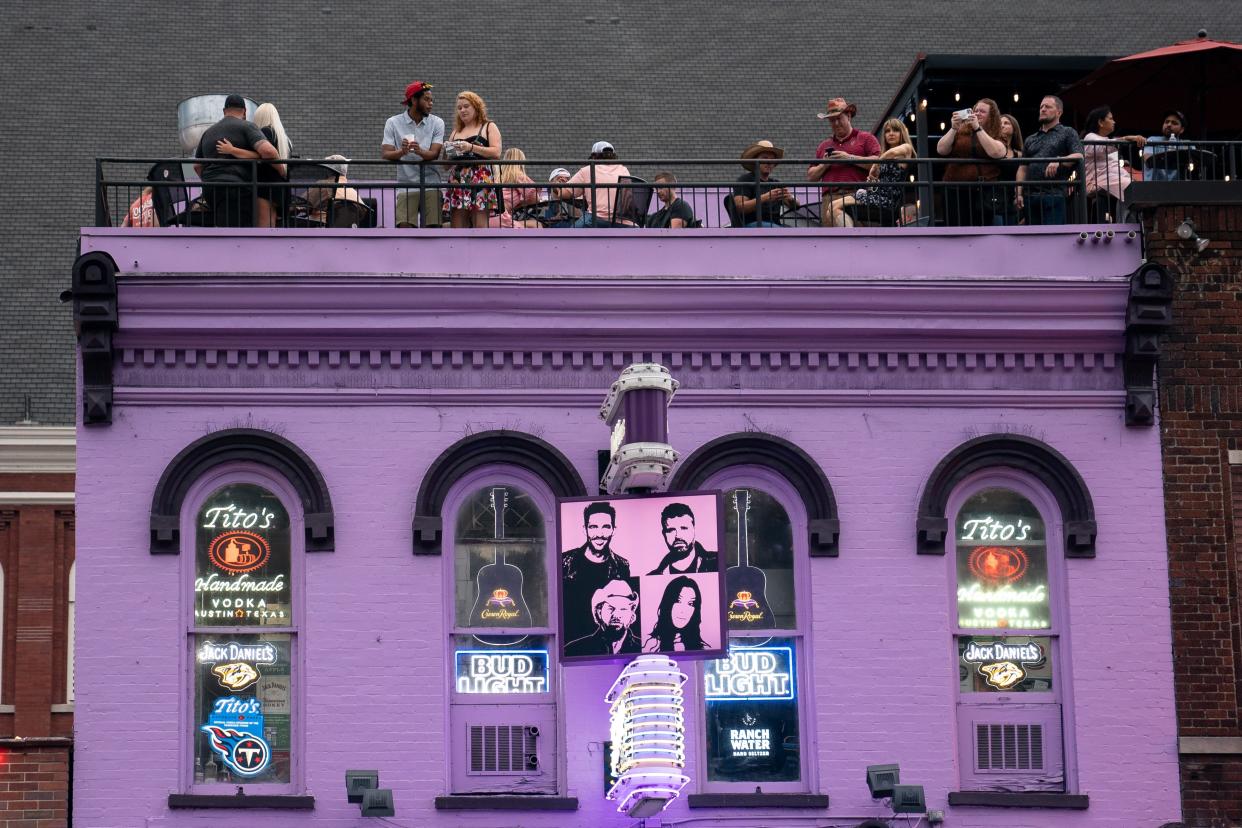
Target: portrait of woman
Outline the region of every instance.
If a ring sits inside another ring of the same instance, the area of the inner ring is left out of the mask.
[[[706,650],[712,648],[701,636],[700,628],[702,619],[702,595],[699,587],[693,578],[683,575],[669,580],[659,604],[656,620],[644,644],[644,652],[650,653],[661,652]]]

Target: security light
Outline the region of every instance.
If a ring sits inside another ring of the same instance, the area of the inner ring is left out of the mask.
[[[378,770],[346,770],[345,777],[347,792],[347,801],[353,803],[359,803],[363,801],[363,797],[366,790],[378,788],[379,778]]]
[[[1210,239],[1200,237],[1197,233],[1195,226],[1189,218],[1185,218],[1176,231],[1177,236],[1184,241],[1190,241],[1195,245],[1197,252],[1201,253],[1210,245]]]
[[[391,789],[371,789],[365,791],[361,804],[361,817],[390,817],[395,815],[393,794]]]
[[[894,785],[892,795],[892,808],[894,813],[912,813],[921,814],[926,812],[926,805],[923,785]]]
[[[880,799],[892,796],[894,787],[899,781],[899,766],[894,764],[868,766],[866,770],[867,784],[873,799]]]

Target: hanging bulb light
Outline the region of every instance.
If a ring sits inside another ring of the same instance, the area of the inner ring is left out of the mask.
[[[960,92],[955,92],[954,97],[955,102],[960,102],[961,98]]]
[[[1019,93],[1014,91],[1013,96],[1013,100],[1015,103],[1019,102]]]

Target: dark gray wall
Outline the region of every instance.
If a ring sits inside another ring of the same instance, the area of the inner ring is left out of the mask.
[[[73,422],[73,340],[69,310],[57,301],[75,257],[77,228],[93,221],[93,159],[99,156],[162,156],[177,153],[175,105],[190,94],[236,91],[277,105],[299,155],[310,157],[339,152],[354,158],[377,158],[384,119],[400,110],[403,85],[417,77],[437,84],[439,114],[449,119],[454,93],[467,87],[484,95],[508,145],[522,147],[531,158],[585,157],[591,141],[607,137],[624,157],[733,157],[755,138],[770,138],[796,155],[810,155],[824,130],[814,116],[829,95],[845,95],[859,104],[859,125],[869,127],[891,98],[917,53],[1125,54],[1192,37],[1201,25],[1217,38],[1242,41],[1242,16],[1232,0],[1103,0],[1070,5],[1044,0],[1021,2],[711,2],[479,2],[477,23],[459,3],[316,1],[233,5],[139,0],[109,3],[77,1],[4,6],[0,46],[6,65],[0,93],[6,120],[0,134],[0,286],[0,424],[19,419],[24,395],[31,395],[35,419],[54,424]]]

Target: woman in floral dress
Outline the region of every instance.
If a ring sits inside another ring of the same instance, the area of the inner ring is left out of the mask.
[[[450,162],[495,160],[500,158],[503,150],[501,134],[495,123],[488,120],[486,103],[473,91],[462,91],[456,99],[454,129],[445,142],[444,155]],[[493,183],[491,164],[483,163],[470,164],[452,164],[444,203],[453,228],[487,227],[489,218],[497,206],[495,187],[478,187],[470,188],[452,185],[484,185]]]

